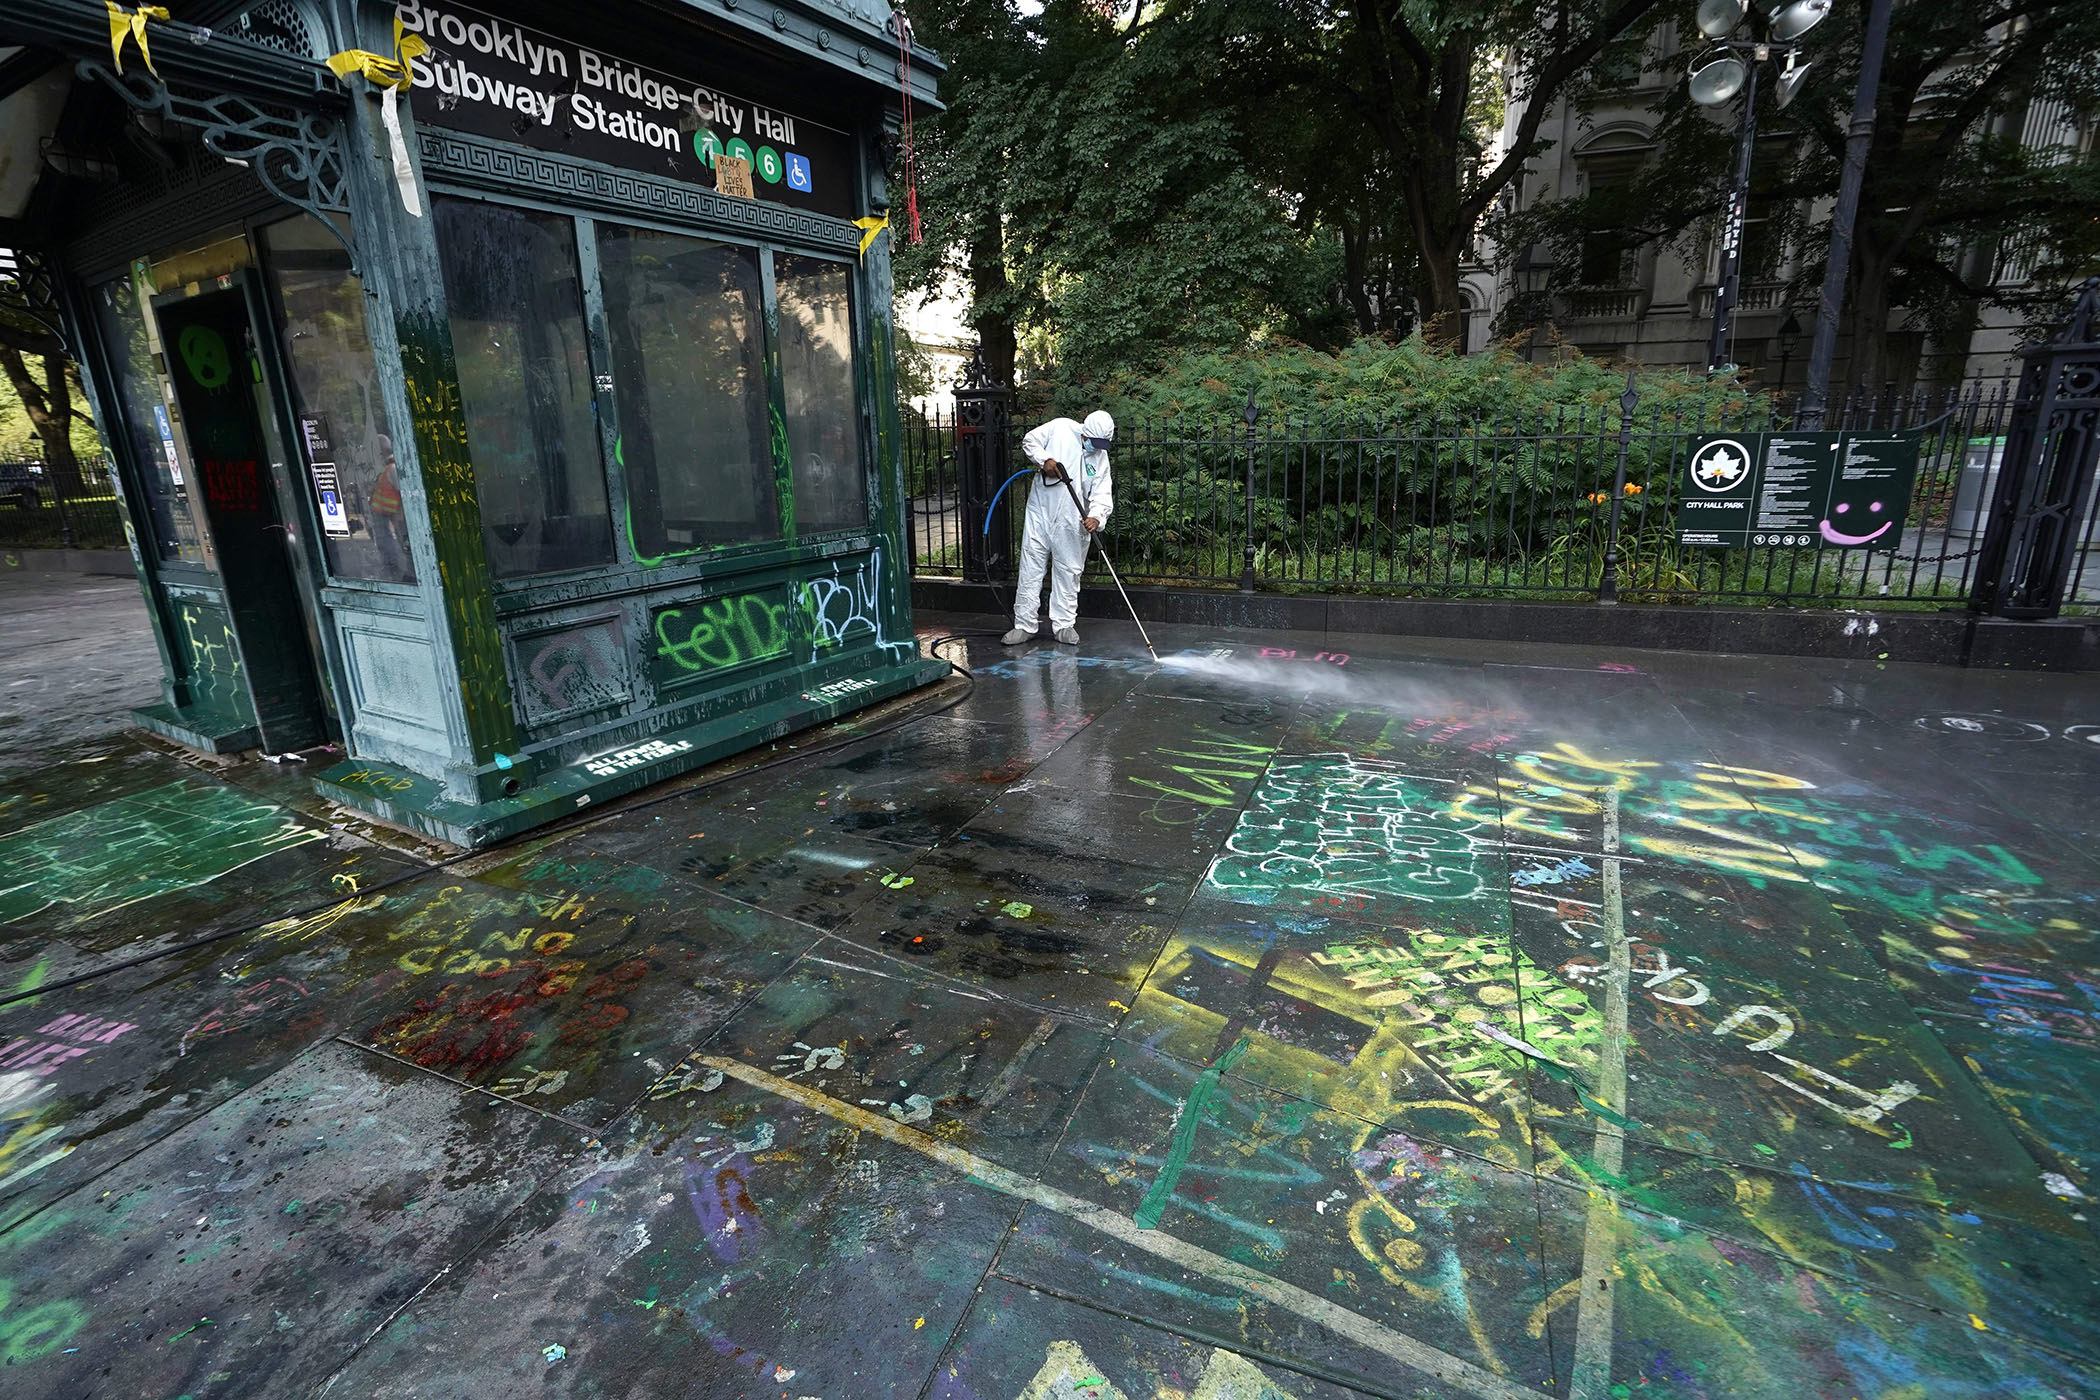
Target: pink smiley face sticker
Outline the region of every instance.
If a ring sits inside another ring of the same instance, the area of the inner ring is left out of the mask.
[[[1892,528],[1894,521],[1885,519],[1878,527],[1865,534],[1847,534],[1836,529],[1828,518],[1819,522],[1819,530],[1823,538],[1829,543],[1841,546],[1858,546],[1875,540]],[[1871,515],[1878,516],[1884,512],[1884,503],[1876,499],[1867,508]],[[1840,501],[1834,508],[1834,514],[1843,515],[1851,511],[1852,503]]]

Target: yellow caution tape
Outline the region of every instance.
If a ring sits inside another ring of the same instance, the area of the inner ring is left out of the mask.
[[[429,51],[428,42],[421,35],[404,35],[402,22],[397,14],[394,24],[395,54],[391,57],[366,50],[352,49],[336,53],[326,60],[327,66],[340,79],[356,72],[377,86],[406,91],[413,80],[408,61]]]
[[[382,122],[387,135],[391,162],[404,209],[412,216],[421,217],[422,206],[397,109],[397,94],[411,90],[413,79],[410,61],[429,52],[429,45],[421,35],[405,35],[403,23],[397,13],[393,28],[395,53],[391,56],[355,49],[338,52],[326,60],[327,66],[340,79],[356,73],[380,89]]]
[[[863,258],[878,235],[888,228],[889,221],[886,215],[879,217],[864,217],[853,220],[854,225],[864,230],[859,247],[859,254]]]
[[[112,0],[105,0],[109,16],[112,52],[117,73],[122,73],[123,53],[127,36],[134,39],[149,72],[158,77],[151,58],[146,31],[149,19],[168,20],[172,17],[166,7],[141,4],[136,11],[128,13]]]

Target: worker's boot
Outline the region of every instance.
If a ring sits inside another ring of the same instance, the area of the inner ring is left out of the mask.
[[[1009,646],[1017,646],[1033,639],[1037,634],[1036,630],[1016,627],[1003,634],[1001,640],[1003,644]]]
[[[1053,634],[1057,642],[1068,645],[1076,646],[1079,642],[1079,637],[1075,627],[1068,626],[1055,628]]]

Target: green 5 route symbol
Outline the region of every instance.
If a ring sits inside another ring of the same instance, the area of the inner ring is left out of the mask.
[[[777,184],[789,173],[791,164],[801,160],[792,153],[785,157],[770,145],[761,145],[754,150],[742,137],[732,138],[725,146],[713,132],[704,128],[693,132],[692,143],[695,154],[712,169],[717,156],[723,154],[748,162],[756,175],[768,183]],[[791,182],[796,189],[808,189],[805,175],[801,183]],[[804,161],[799,168],[806,171],[807,165]]]

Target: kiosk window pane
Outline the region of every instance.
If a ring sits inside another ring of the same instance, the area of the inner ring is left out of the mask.
[[[598,245],[615,375],[621,457],[626,471],[635,552],[645,560],[683,553],[707,545],[769,539],[780,533],[768,428],[768,398],[763,357],[762,291],[756,251],[672,234],[601,224]]]
[[[107,409],[121,421],[106,426],[126,437],[143,483],[149,521],[141,522],[150,539],[140,541],[161,559],[209,566],[193,511],[202,507],[192,499],[190,479],[184,473],[176,443],[173,416],[165,402],[155,358],[161,349],[156,328],[131,276],[111,280],[94,289],[92,299],[116,382]]]
[[[496,576],[511,577],[605,564],[614,557],[601,448],[594,416],[574,227],[568,218],[473,201],[442,198],[433,201],[450,320],[488,558]]]
[[[867,519],[867,500],[857,425],[849,271],[844,264],[803,257],[778,256],[775,264],[786,424],[792,463],[797,534],[863,526]]]
[[[317,491],[323,474],[331,469],[347,534],[322,533],[329,572],[337,578],[412,583],[417,576],[410,556],[392,435],[381,405],[379,381],[366,327],[362,281],[351,274],[348,252],[317,220],[304,215],[263,228],[267,277],[277,302],[302,440],[296,448]]]

